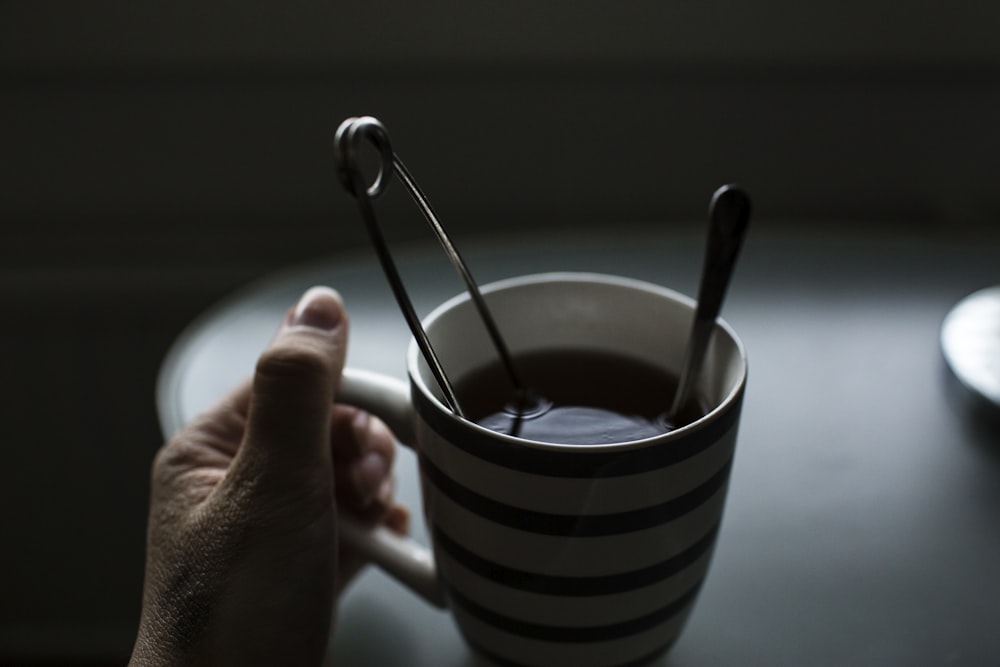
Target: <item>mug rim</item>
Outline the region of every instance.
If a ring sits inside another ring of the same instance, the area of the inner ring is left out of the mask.
[[[738,404],[746,385],[748,364],[745,346],[732,327],[721,317],[717,317],[716,324],[734,343],[740,363],[739,376],[732,389],[708,412],[696,420],[668,432],[640,439],[612,443],[588,444],[555,443],[529,439],[493,431],[455,413],[432,392],[418,370],[422,355],[416,341],[411,337],[407,352],[407,374],[411,388],[416,388],[437,412],[464,428],[512,445],[551,451],[585,451],[595,453],[640,448],[683,438],[715,422],[732,407]],[[695,300],[673,289],[650,282],[622,276],[592,272],[578,272],[560,271],[520,275],[491,282],[481,286],[480,291],[485,295],[496,291],[545,283],[586,283],[618,286],[656,294],[676,302],[693,311],[696,306]],[[460,304],[470,301],[469,292],[461,292],[441,303],[421,320],[426,331],[435,321]]]

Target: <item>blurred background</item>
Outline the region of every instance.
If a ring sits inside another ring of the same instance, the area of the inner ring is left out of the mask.
[[[815,227],[993,240],[1000,211],[1000,40],[1000,5],[991,2],[903,3],[887,0],[805,3],[789,0],[633,1],[349,2],[181,1],[4,3],[0,9],[0,295],[4,360],[0,422],[0,535],[0,664],[120,664],[128,657],[139,612],[149,465],[161,438],[152,399],[157,370],[172,341],[200,311],[241,285],[282,267],[331,255],[370,252],[353,203],[336,182],[330,140],[344,117],[370,113],[385,121],[400,155],[428,193],[456,240],[499,230],[531,239],[532,230],[584,231],[623,221],[701,228],[709,195],[720,183],[738,181],[754,194],[758,229],[800,231]],[[379,209],[393,244],[428,240],[427,231],[397,187]]]

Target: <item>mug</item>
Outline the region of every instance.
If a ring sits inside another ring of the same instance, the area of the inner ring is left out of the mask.
[[[381,528],[370,530],[348,517],[341,517],[342,535],[381,567],[435,605],[449,608],[460,632],[475,651],[498,665],[605,667],[642,664],[664,653],[679,635],[708,570],[724,507],[747,374],[745,349],[731,328],[719,319],[695,390],[708,404],[708,413],[691,423],[657,436],[623,443],[574,445],[537,442],[491,431],[452,412],[414,341],[407,353],[408,382],[352,368],[345,370],[337,400],[363,408],[385,420],[401,442],[416,449],[430,548]],[[681,369],[694,310],[694,301],[664,287],[622,277],[575,273],[551,273],[509,279],[483,286],[482,293],[512,355],[567,349],[622,354],[677,375]],[[471,299],[465,293],[442,304],[422,321],[447,376],[455,381],[497,358]]]

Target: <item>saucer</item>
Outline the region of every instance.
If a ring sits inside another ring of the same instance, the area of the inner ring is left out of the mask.
[[[955,305],[944,319],[941,330],[941,347],[948,366],[962,385],[989,407],[1000,410],[1000,285],[980,290],[968,296]]]

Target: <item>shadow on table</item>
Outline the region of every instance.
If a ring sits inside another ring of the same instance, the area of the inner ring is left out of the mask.
[[[353,601],[349,614],[340,612],[334,638],[333,665],[350,665],[354,667],[394,665],[402,656],[419,654],[418,639],[415,635],[416,625],[407,621],[400,609],[389,602],[368,598]]]

